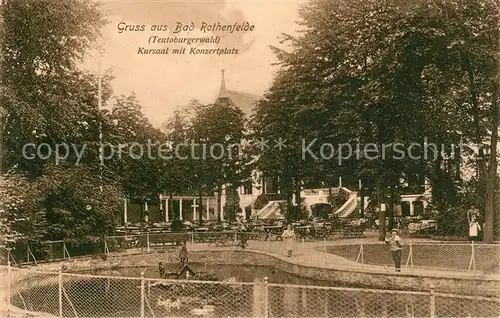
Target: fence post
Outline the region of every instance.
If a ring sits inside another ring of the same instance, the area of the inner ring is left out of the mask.
[[[361,246],[361,263],[364,264],[364,251],[362,243]]]
[[[63,317],[63,278],[61,269],[59,269],[58,272],[58,282],[59,300],[59,317]]]
[[[63,259],[67,258],[66,257],[67,254],[68,260],[71,260],[70,256],[69,251],[68,251],[64,241],[63,242]]]
[[[63,242],[64,245],[63,246],[64,248],[63,253],[67,253],[66,254],[68,258],[68,260],[71,260],[71,258],[68,250],[65,244],[65,242]],[[65,258],[64,256],[63,258]]]
[[[143,318],[145,317],[145,283],[144,276],[144,272],[145,271],[141,272],[141,302],[140,307],[141,305],[140,311],[141,309],[140,317]]]
[[[325,263],[326,266],[328,262],[327,261],[326,243],[327,242],[326,239],[326,237],[323,241],[323,251]]]
[[[150,241],[149,232],[146,233],[147,245],[147,251],[149,254],[150,250]]]
[[[407,269],[409,264],[411,269],[412,267],[413,269],[413,258],[412,243],[409,243],[409,253],[408,258],[406,264],[405,268],[406,267]]]
[[[30,259],[30,251],[29,244],[27,244],[26,247],[27,247],[26,251],[27,255],[27,262],[29,265]]]
[[[264,277],[263,282],[263,290],[264,294],[263,298],[263,302],[264,318],[268,318],[269,316],[269,292],[268,281],[268,277]]]
[[[28,264],[32,258],[34,263],[36,266],[37,264],[37,263],[36,259],[29,246],[30,245],[27,245],[28,259]]]
[[[434,285],[430,285],[430,317],[432,318],[436,317],[436,312],[435,295],[435,287]]]
[[[356,261],[356,263],[361,262],[362,264],[364,263],[363,254],[363,244],[360,244],[360,248]]]
[[[476,270],[475,255],[475,248],[474,241],[472,241],[471,244],[471,257],[469,265],[469,269],[467,270],[472,271],[470,270],[474,271]]]
[[[104,239],[104,251],[106,255],[109,255],[109,248],[108,246],[106,236]]]
[[[304,255],[305,249],[305,242],[303,236],[301,240],[302,241],[301,248],[301,255]]]
[[[7,248],[8,253],[7,268],[7,277],[8,275],[7,282],[7,305],[9,312],[10,310],[11,292],[11,285],[12,275],[10,258],[11,256],[10,252],[11,248]]]

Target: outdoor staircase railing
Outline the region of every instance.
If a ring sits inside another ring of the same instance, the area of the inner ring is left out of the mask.
[[[350,198],[333,214],[339,217],[346,217],[348,216],[355,211],[358,205],[357,199],[358,200],[356,192],[351,192],[350,194]]]
[[[265,219],[269,218],[272,214],[277,212],[281,209],[280,204],[281,203],[286,201],[271,201],[263,207],[256,215],[259,219]]]
[[[258,211],[257,212],[254,216],[259,217],[257,218],[261,218],[262,214],[266,212],[272,204],[275,201],[269,201],[265,206]]]

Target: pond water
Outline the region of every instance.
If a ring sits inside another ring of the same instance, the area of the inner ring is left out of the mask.
[[[285,272],[270,266],[252,265],[211,265],[209,266],[202,263],[189,263],[189,267],[196,273],[207,273],[216,276],[218,281],[230,280],[240,282],[250,282],[261,281],[264,277],[268,277],[268,282],[278,284],[314,285],[315,286],[340,286],[341,282],[331,282],[304,277]],[[86,273],[97,275],[135,277],[140,277],[141,272],[145,270],[144,274],[145,278],[160,278],[159,272],[157,267],[138,267],[134,268],[123,268],[115,270],[97,271],[90,271]],[[341,286],[349,286],[345,284]]]
[[[191,317],[203,315],[207,317],[237,317],[264,316],[263,310],[266,298],[268,304],[267,308],[269,317],[327,317],[430,316],[430,295],[391,293],[383,293],[365,290],[343,289],[330,289],[315,286],[335,285],[335,283],[300,277],[269,267],[252,265],[238,266],[225,265],[208,267],[196,263],[190,265],[195,272],[202,271],[215,274],[219,280],[228,280],[235,283],[205,282],[188,282],[180,280],[160,280],[157,268],[146,268],[144,290],[146,304],[144,309],[146,317]],[[68,317],[139,317],[141,312],[141,287],[140,272],[145,268],[123,268],[119,270],[95,272],[93,277],[63,275],[63,316]],[[59,291],[57,281],[51,281],[41,286],[20,286],[22,298],[17,294],[12,297],[13,304],[21,308],[26,305],[28,310],[58,315],[58,303]],[[436,316],[476,317],[497,316],[500,309],[500,304],[496,302],[436,297]],[[267,292],[259,285],[253,286],[253,281],[261,281],[264,276],[270,278]]]

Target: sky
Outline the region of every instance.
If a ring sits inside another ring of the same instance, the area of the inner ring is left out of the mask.
[[[269,87],[276,69],[272,64],[277,61],[268,45],[280,46],[278,37],[282,33],[295,33],[298,28],[298,11],[304,0],[246,1],[237,0],[199,1],[190,0],[178,1],[158,0],[154,1],[136,0],[125,0],[117,1],[101,0],[109,24],[102,30],[104,51],[101,61],[101,71],[111,69],[115,77],[113,85],[115,95],[128,95],[133,91],[143,107],[143,111],[153,124],[160,125],[167,120],[178,106],[185,105],[192,99],[197,99],[204,103],[214,102],[220,88],[221,70],[225,69],[226,84],[229,89],[258,95],[262,95]],[[178,47],[183,45],[175,44],[148,44],[148,40],[151,35],[165,36],[192,37],[216,35],[222,36],[219,44],[193,45],[204,48],[237,48],[240,53],[236,55],[145,55],[137,54],[139,47],[149,48]],[[228,24],[247,22],[255,27],[254,32],[216,33],[203,33],[198,29],[202,22]],[[177,22],[188,23],[194,22],[196,27],[192,32],[174,34],[169,32],[150,32],[150,25],[166,24],[170,27],[175,27]],[[90,52],[86,59],[85,67],[97,74],[99,67],[97,54]],[[126,31],[119,34],[118,25],[121,21],[129,25],[146,25],[146,30],[142,32]]]

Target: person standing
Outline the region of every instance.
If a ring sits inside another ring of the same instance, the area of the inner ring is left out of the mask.
[[[183,264],[187,264],[188,262],[188,254],[186,246],[186,242],[185,244],[184,242],[179,253],[179,259],[182,265]]]
[[[159,262],[158,268],[159,274],[161,278],[165,278],[165,270],[164,266],[162,262]]]
[[[292,256],[293,250],[293,245],[295,238],[295,234],[293,229],[292,228],[291,224],[287,224],[287,229],[283,232],[282,237],[285,244],[285,248],[287,251],[287,256],[290,257]]]
[[[396,272],[400,272],[402,252],[402,243],[401,239],[398,234],[399,233],[397,229],[393,229],[391,232],[391,237],[387,239],[386,237],[385,241],[386,242],[384,243],[389,244],[393,260],[395,264],[395,270]]]
[[[241,248],[245,248],[246,247],[246,243],[248,239],[246,232],[246,228],[245,224],[243,220],[243,216],[240,214],[239,213],[237,221],[238,225],[238,229],[240,233],[240,244]]]
[[[468,211],[469,231],[469,240],[472,241],[477,241],[479,237],[479,233],[481,229],[481,228],[478,221],[478,215],[477,211],[473,210],[472,211]]]
[[[175,216],[175,217],[171,224],[171,231],[174,232],[181,232],[183,227],[182,222],[179,218],[180,217]]]

